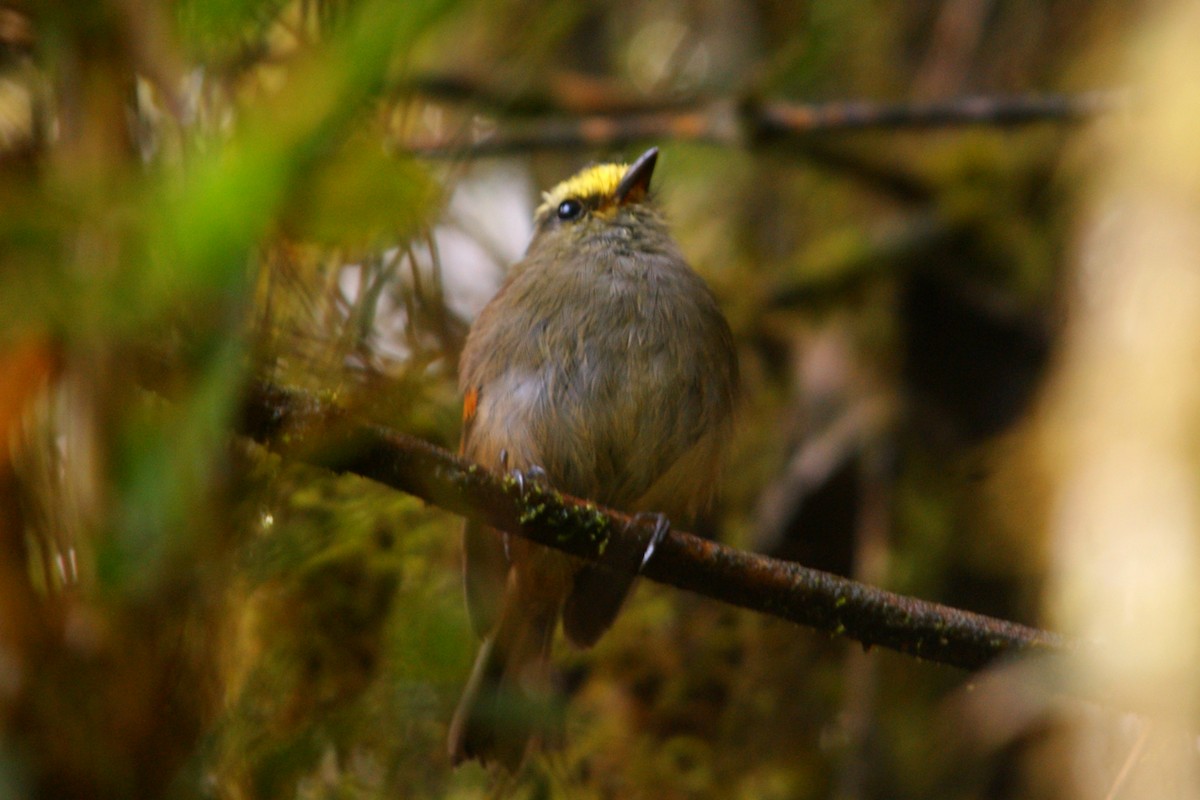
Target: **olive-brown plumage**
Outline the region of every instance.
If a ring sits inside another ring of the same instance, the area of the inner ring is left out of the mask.
[[[588,168],[549,192],[537,213],[535,234],[526,254],[471,327],[460,363],[460,387],[466,396],[462,450],[465,456],[497,469],[542,470],[553,488],[629,512],[662,512],[676,522],[687,522],[710,501],[732,420],[738,370],[731,334],[711,292],[685,261],[647,191],[658,152],[653,148],[631,166],[606,164]],[[451,727],[449,747],[455,763],[470,756],[518,767],[531,740],[545,737],[553,730],[554,700],[548,653],[560,617],[568,640],[589,647],[611,624],[634,578],[470,523],[464,533],[466,595],[472,624],[484,642]]]

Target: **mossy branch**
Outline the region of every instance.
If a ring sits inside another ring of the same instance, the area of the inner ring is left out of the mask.
[[[653,525],[579,499],[527,484],[523,489],[510,477],[499,476],[427,442],[356,418],[333,402],[304,392],[259,384],[245,398],[240,423],[241,432],[279,452],[340,473],[352,473],[414,495],[434,505],[589,560],[600,560],[613,542],[620,542],[622,552],[641,551],[653,533]],[[673,529],[657,548],[641,573],[649,579],[861,642],[865,646],[881,646],[927,660],[967,669],[978,669],[998,659],[1023,654],[1065,652],[1068,644],[1057,634],[914,598],[906,597],[793,563],[742,551]]]

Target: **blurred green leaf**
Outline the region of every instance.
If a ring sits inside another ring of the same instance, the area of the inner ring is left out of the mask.
[[[237,287],[248,274],[250,254],[270,227],[299,180],[322,161],[348,134],[345,127],[361,112],[388,75],[395,58],[402,57],[449,3],[445,0],[394,3],[378,0],[363,4],[349,22],[318,55],[297,65],[284,88],[262,107],[246,115],[232,141],[212,155],[201,159],[176,180],[172,175],[165,180],[157,197],[150,199],[149,249],[156,267],[137,279],[147,303],[160,307],[166,298],[194,291],[213,292]]]
[[[228,444],[228,421],[243,372],[242,346],[239,339],[224,339],[206,363],[185,400],[169,405],[154,401],[126,416],[117,435],[114,473],[118,506],[113,516],[112,534],[98,554],[98,572],[103,586],[137,598],[163,588],[159,581],[194,550],[193,535],[208,528],[207,514],[214,473]]]
[[[357,137],[341,148],[335,156],[323,162],[313,175],[289,200],[287,229],[296,238],[355,248],[379,247],[409,238],[422,227],[431,225],[439,205],[440,188],[430,177],[426,168],[407,156],[386,154],[377,142]]]
[[[254,34],[268,21],[272,19],[288,4],[288,0],[180,0],[175,7],[175,15],[184,44],[196,54],[210,59],[222,57],[252,43]]]

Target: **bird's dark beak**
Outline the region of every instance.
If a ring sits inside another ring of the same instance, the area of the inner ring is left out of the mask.
[[[651,178],[655,167],[658,154],[658,147],[651,147],[636,160],[629,168],[618,184],[615,194],[617,203],[621,205],[642,200],[648,192]]]

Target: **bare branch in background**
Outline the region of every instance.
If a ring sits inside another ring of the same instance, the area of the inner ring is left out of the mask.
[[[1072,95],[1060,94],[1004,96],[973,96],[923,103],[881,103],[850,101],[823,103],[799,103],[778,100],[716,102],[700,106],[643,110],[634,113],[616,112],[584,113],[577,107],[560,109],[554,114],[517,123],[502,124],[464,139],[462,132],[405,141],[402,145],[415,154],[431,157],[491,156],[542,150],[590,148],[595,149],[617,149],[643,140],[696,142],[724,146],[757,147],[805,139],[814,135],[877,130],[952,128],[968,126],[1008,127],[1049,122],[1076,122],[1128,107],[1127,95],[1118,91],[1098,91]]]

